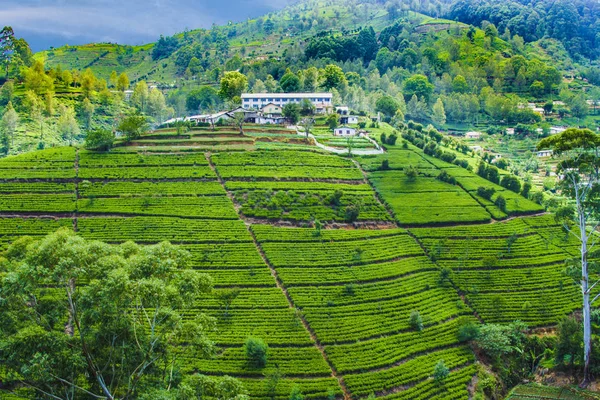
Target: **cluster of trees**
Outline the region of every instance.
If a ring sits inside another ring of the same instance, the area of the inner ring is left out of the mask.
[[[532,1],[510,0],[502,3],[502,7],[492,0],[463,0],[454,3],[448,15],[449,19],[456,19],[462,22],[478,26],[486,20],[498,26],[498,31],[521,36],[528,42],[547,37],[559,40],[574,58],[597,58],[600,54],[600,50],[597,21],[600,15],[600,6],[597,2],[589,0],[580,0],[566,1],[536,0]]]

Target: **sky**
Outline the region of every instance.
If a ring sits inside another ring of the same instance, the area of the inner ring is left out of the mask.
[[[236,22],[255,17],[283,8],[291,0],[0,0],[0,29],[4,26],[12,26],[17,37],[26,38],[34,52],[54,47],[95,42],[112,42],[135,45],[156,41],[161,34],[170,35],[187,29],[208,28],[214,23],[223,25],[229,21]]]

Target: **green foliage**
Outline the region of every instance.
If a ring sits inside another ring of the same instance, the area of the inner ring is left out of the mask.
[[[515,322],[508,325],[487,324],[482,326],[479,331],[476,342],[478,346],[489,356],[494,359],[498,359],[509,354],[524,344],[525,336],[525,332],[527,328],[526,324],[519,322]]]
[[[147,132],[148,128],[146,117],[139,115],[132,115],[124,118],[119,124],[116,130],[120,132],[125,136],[127,141],[129,141],[140,138],[143,134]]]
[[[338,114],[334,113],[331,114],[326,117],[326,122],[327,126],[331,129],[334,129],[338,127],[340,118]]]
[[[256,368],[262,368],[266,365],[268,357],[268,346],[263,340],[259,338],[249,337],[246,341],[244,346],[247,359],[250,365]]]
[[[478,338],[479,332],[479,325],[474,323],[471,321],[467,321],[460,325],[458,329],[458,340],[461,342],[469,342],[474,340]]]
[[[82,383],[87,391],[102,396],[129,396],[134,392],[141,394],[149,390],[142,382],[153,379],[156,389],[179,385],[172,377],[163,380],[163,364],[181,365],[181,354],[175,348],[177,343],[185,341],[200,354],[212,354],[213,345],[206,335],[213,323],[212,319],[202,315],[192,319],[184,318],[184,314],[200,295],[209,291],[212,284],[210,277],[188,269],[190,254],[166,242],[151,246],[139,246],[131,242],[116,246],[85,240],[65,228],[38,241],[30,241],[24,252],[21,242],[8,251],[7,274],[0,284],[6,306],[0,311],[2,319],[0,346],[5,370],[19,374],[17,380],[4,380],[8,386],[25,382],[30,387],[48,392],[68,391],[80,392]],[[53,295],[38,297],[44,290]],[[29,298],[39,298],[33,306]]]
[[[113,145],[115,137],[114,138],[114,133],[108,130],[94,130],[88,132],[85,140],[84,147],[89,150],[106,151],[110,150]]]
[[[384,115],[388,117],[393,117],[396,113],[399,108],[398,102],[394,98],[390,96],[382,96],[377,100],[376,105],[376,111],[380,112]]]
[[[564,317],[559,322],[557,328],[557,341],[554,355],[557,363],[566,365],[567,364],[573,365],[576,359],[580,357],[583,351],[583,331],[582,326],[574,317]]]
[[[292,388],[289,399],[292,400],[304,400],[304,396],[301,391],[299,386],[298,385],[294,385]]]
[[[297,124],[300,119],[301,111],[302,110],[300,106],[296,103],[288,103],[286,104],[285,104],[282,110],[283,116],[288,119],[289,122],[294,125]]]
[[[422,331],[424,327],[423,320],[421,314],[417,311],[412,311],[409,318],[409,325],[413,330],[418,331]]]
[[[449,369],[445,366],[444,360],[440,360],[435,366],[434,370],[433,371],[433,377],[435,381],[439,384],[440,384],[448,377],[450,373]]]
[[[434,86],[430,83],[428,78],[423,75],[418,74],[412,76],[404,82],[404,89],[403,93],[406,100],[412,99],[410,98],[414,96],[420,99],[424,97],[425,101],[429,101],[430,97],[433,92]]]
[[[226,72],[221,80],[220,85],[220,89],[218,93],[223,99],[228,100],[232,100],[237,97],[240,97],[243,92],[247,89],[248,85],[248,80],[246,76],[239,72],[235,71]]]

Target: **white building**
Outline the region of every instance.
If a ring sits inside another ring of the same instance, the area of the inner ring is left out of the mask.
[[[261,109],[269,103],[282,107],[289,103],[301,103],[304,99],[308,99],[316,108],[316,112],[321,114],[330,112],[333,108],[332,93],[243,93],[241,97],[242,101],[242,106],[246,109]]]
[[[465,136],[466,139],[480,139],[481,137],[481,132],[472,131],[466,133]]]
[[[550,134],[553,135],[558,134],[564,132],[567,128],[568,127],[560,126],[553,126],[551,127],[550,128]]]
[[[505,131],[507,135],[514,135],[515,133],[515,129],[513,128],[506,128],[506,131]]]
[[[334,129],[334,135],[337,136],[355,136],[356,134],[356,129],[348,127],[349,126],[341,126],[339,127]]]
[[[537,152],[537,157],[540,158],[551,157],[553,154],[553,150],[542,150]]]
[[[349,124],[358,124],[358,116],[348,115],[344,115],[340,116],[340,123],[344,125]]]

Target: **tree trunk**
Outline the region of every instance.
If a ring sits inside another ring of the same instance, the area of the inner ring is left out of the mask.
[[[587,235],[585,214],[580,211],[579,224],[581,239],[581,261],[582,273],[581,286],[583,297],[583,327],[584,333],[583,337],[584,345],[584,362],[583,379],[579,386],[583,388],[588,386],[590,382],[590,373],[589,369],[591,360],[591,308],[589,287],[587,253],[588,235]]]

